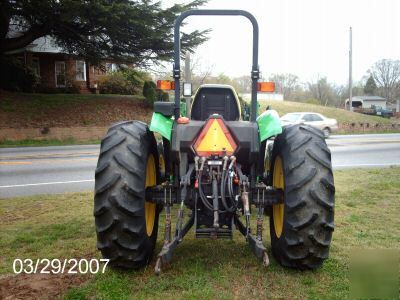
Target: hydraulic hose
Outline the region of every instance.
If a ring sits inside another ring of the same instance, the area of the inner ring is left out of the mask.
[[[202,175],[202,170],[200,170],[199,173],[198,183],[199,187],[198,186],[200,198],[202,201],[205,207],[212,211],[213,211],[213,207],[208,201],[202,189],[202,185],[201,181]]]
[[[226,174],[226,170],[223,170],[221,178],[221,197],[222,203],[224,207],[227,211],[232,212],[232,207],[228,207],[225,196],[225,192],[226,178],[225,180]]]
[[[226,170],[223,170],[222,174],[221,183],[221,197],[222,203],[224,207],[227,211],[232,212],[236,210],[237,206],[234,199],[233,190],[233,186],[232,179],[229,174]],[[232,203],[231,207],[228,206],[225,195],[225,189],[227,185],[228,187],[228,194],[230,199]]]
[[[202,186],[201,177],[202,179],[202,170],[199,170],[198,182],[198,186],[200,198],[202,202],[206,208],[212,211],[214,210],[213,206],[208,200],[203,191]],[[223,213],[227,211],[226,209],[224,210],[219,210],[218,209],[219,213]]]

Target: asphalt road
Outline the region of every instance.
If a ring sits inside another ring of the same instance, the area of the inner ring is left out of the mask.
[[[20,196],[40,194],[49,194],[92,190],[94,186],[94,170],[96,166],[99,149],[99,145],[78,145],[73,146],[32,147],[22,148],[0,148],[0,198],[6,198]],[[388,167],[392,165],[400,165],[400,134],[373,134],[369,135],[349,135],[333,136],[326,141],[332,153],[332,161],[334,169],[339,169],[361,167]]]

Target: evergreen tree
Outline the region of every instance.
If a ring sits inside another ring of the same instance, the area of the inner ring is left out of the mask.
[[[374,95],[375,89],[376,91],[377,86],[374,79],[372,75],[371,74],[367,81],[364,87],[364,93],[367,95]]]
[[[36,39],[45,36],[52,36],[58,45],[67,51],[81,56],[92,63],[96,63],[105,58],[112,58],[120,62],[133,63],[137,66],[159,61],[171,59],[173,52],[173,27],[175,18],[183,11],[197,7],[203,4],[205,0],[195,0],[187,4],[176,4],[171,7],[163,9],[160,2],[155,2],[151,0],[98,0],[94,1],[80,0],[64,0],[60,1],[50,0],[0,0],[0,57],[8,52],[20,49],[28,45]],[[206,40],[206,31],[195,31],[182,35],[182,51],[192,51],[198,45]],[[20,32],[16,36],[15,32]]]

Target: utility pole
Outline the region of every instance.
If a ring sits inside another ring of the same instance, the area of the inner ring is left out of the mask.
[[[191,82],[191,78],[190,61],[190,53],[188,50],[185,55],[185,76],[184,81],[185,83],[189,83]],[[190,107],[191,97],[185,97],[186,103],[186,115],[189,119],[190,115]]]
[[[352,111],[353,111],[352,102],[352,27],[350,27],[349,36],[349,110]]]

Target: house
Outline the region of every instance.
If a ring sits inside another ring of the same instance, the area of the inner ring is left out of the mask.
[[[362,108],[367,109],[365,108],[370,108],[374,105],[375,106],[383,107],[381,108],[386,109],[387,105],[387,101],[385,98],[378,96],[355,96],[353,97],[352,98],[352,107],[355,108]],[[345,104],[346,109],[350,108],[349,107],[349,99],[346,99]]]
[[[26,66],[30,66],[41,79],[41,84],[46,87],[51,88],[58,88],[63,89],[71,87],[75,87],[82,93],[87,93],[96,92],[98,85],[98,81],[109,71],[117,70],[117,64],[111,60],[102,62],[103,67],[98,67],[91,65],[77,55],[65,53],[61,48],[57,46],[51,37],[41,37],[24,48],[8,53],[23,59]]]

